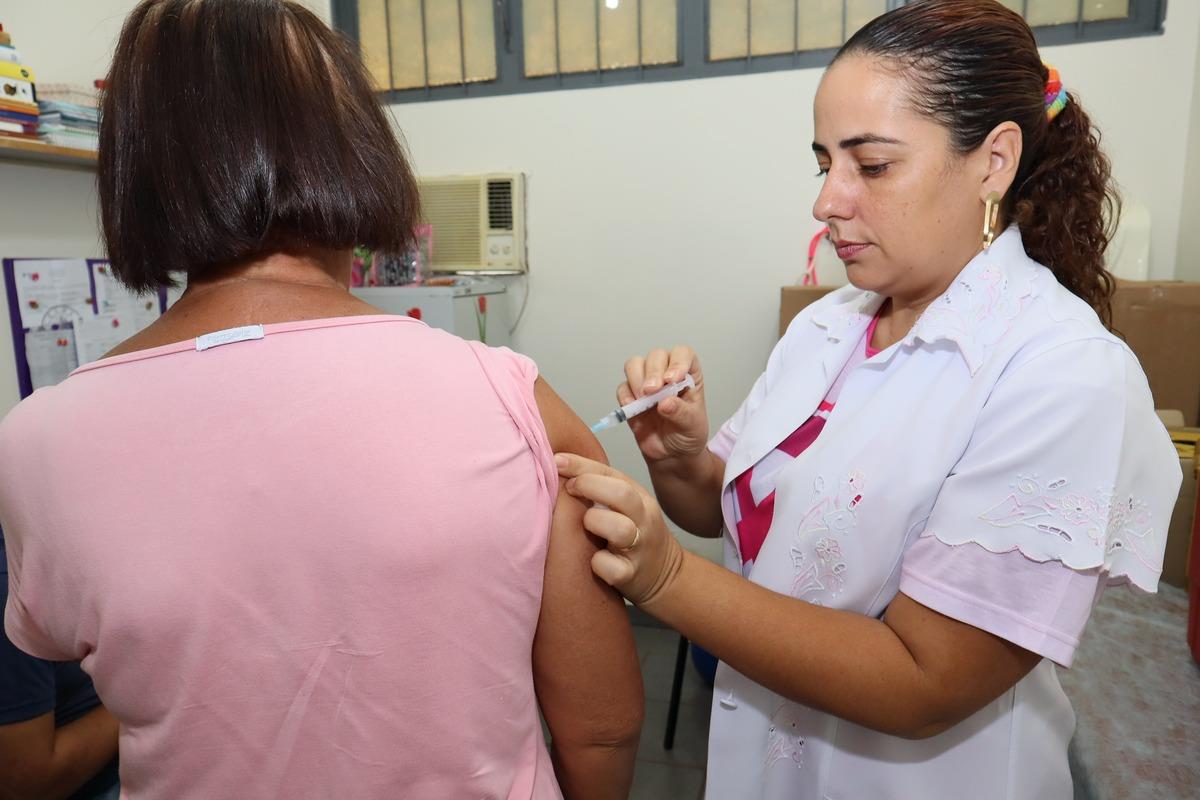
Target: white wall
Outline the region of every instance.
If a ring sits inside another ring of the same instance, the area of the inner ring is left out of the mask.
[[[705,367],[713,426],[733,411],[761,369],[776,334],[779,286],[797,280],[806,241],[817,228],[809,213],[819,187],[809,146],[813,136],[810,106],[821,72],[802,70],[683,82],[393,106],[420,172],[434,174],[514,169],[528,172],[531,298],[514,344],[535,358],[563,396],[588,420],[606,411],[624,359],[649,347],[687,343],[699,350]],[[1124,193],[1147,204],[1153,219],[1152,276],[1172,277],[1179,233],[1184,159],[1200,22],[1200,3],[1172,1],[1165,36],[1047,49],[1046,59],[1057,66],[1101,128]],[[617,466],[643,475],[629,437],[615,431],[603,440]]]
[[[816,226],[807,214],[817,185],[808,144],[812,139],[807,105],[820,73],[807,71],[734,78],[402,106],[392,109],[421,172],[429,174],[515,169],[528,173],[530,300],[514,344],[537,360],[550,383],[589,421],[611,410],[624,358],[653,347],[689,343],[702,355],[714,423],[732,411],[762,366],[777,328],[779,287],[796,280],[801,271],[800,256]],[[623,429],[602,438],[616,466],[640,474],[640,462]]]
[[[624,358],[652,346],[690,343],[700,351],[705,365],[714,424],[732,412],[764,363],[776,331],[779,287],[799,276],[804,245],[816,228],[809,211],[819,186],[808,145],[812,137],[810,103],[821,72],[804,70],[715,79],[396,106],[392,110],[421,173],[440,174],[514,169],[529,173],[530,300],[514,344],[537,359],[548,378],[587,420],[607,412]],[[1172,277],[1179,242],[1185,161],[1196,67],[1200,3],[1174,0],[1164,36],[1054,48],[1045,53],[1098,120],[1124,192],[1148,205],[1153,219],[1152,275]],[[102,69],[122,14],[133,0],[2,1],[1,18],[44,81],[85,81]],[[93,254],[96,246],[89,175],[0,163],[0,185],[18,187],[22,211],[0,217],[0,255]],[[17,398],[9,343],[0,339],[0,414]],[[616,465],[640,475],[639,459],[622,431],[604,437]],[[328,18],[328,0],[309,0],[309,5]],[[46,34],[56,24],[61,38]]]
[[[1200,282],[1200,227],[1197,223],[1200,219],[1200,51],[1195,59],[1191,88],[1190,122],[1188,128],[1187,154],[1184,172],[1184,190],[1181,206],[1181,223],[1179,231],[1177,278]]]

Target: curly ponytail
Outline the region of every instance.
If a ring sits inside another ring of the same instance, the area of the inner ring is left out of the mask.
[[[948,129],[953,147],[961,153],[973,152],[1000,123],[1011,120],[1021,128],[1024,148],[1013,187],[1004,198],[1003,219],[1019,224],[1027,255],[1051,269],[1060,283],[1092,306],[1104,324],[1111,327],[1111,297],[1116,284],[1103,260],[1120,208],[1109,161],[1099,147],[1099,135],[1074,95],[1053,120],[1047,120],[1045,92],[1049,74],[1040,57],[1033,33],[1022,17],[995,0],[918,0],[875,18],[848,40],[833,60],[859,53],[890,60],[918,76],[909,82],[913,106]]]
[[[1121,203],[1111,178],[1110,162],[1099,146],[1100,135],[1073,95],[1063,110],[1048,125],[1037,152],[1033,154],[1023,181],[1020,175],[1014,192],[1010,192],[1011,210],[1009,216],[1020,228],[1026,251],[1031,258],[1051,268],[1060,283],[1095,309],[1105,325],[1111,328],[1111,298],[1115,288],[1115,279],[1106,269],[1104,257],[1119,215]]]

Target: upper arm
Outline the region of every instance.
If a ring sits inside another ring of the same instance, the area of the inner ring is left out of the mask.
[[[18,787],[22,781],[28,781],[43,774],[51,761],[55,738],[55,714],[51,711],[27,720],[0,725],[0,787]]]
[[[39,772],[41,765],[48,763],[53,747],[55,731],[54,711],[56,700],[55,667],[52,663],[32,656],[18,649],[4,632],[0,630],[0,787],[17,786],[17,779]],[[0,562],[0,598],[4,597],[8,589],[7,573]],[[4,558],[4,551],[0,549],[0,558]]]
[[[935,735],[965,719],[994,700],[1022,679],[1043,657],[998,636],[943,615],[901,594],[897,594],[885,613],[884,622],[905,646],[919,670],[925,701],[922,705],[928,712],[926,721],[914,738]]]
[[[603,545],[583,530],[584,503],[560,490],[555,505],[547,553],[541,613],[533,647],[534,679],[543,714],[555,739],[580,743],[612,743],[638,735],[642,717],[642,684],[636,650],[623,598],[591,573],[591,558]],[[540,377],[534,387],[539,410],[553,450],[571,452],[599,461],[607,462],[601,446],[583,423]]]

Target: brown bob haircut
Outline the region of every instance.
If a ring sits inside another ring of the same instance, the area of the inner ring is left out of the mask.
[[[169,283],[172,270],[195,274],[269,253],[304,247],[348,249],[360,244],[391,255],[408,249],[419,211],[415,180],[391,125],[376,99],[368,76],[353,46],[304,7],[286,0],[143,0],[124,22],[102,98],[98,180],[103,235],[114,273],[133,290],[154,290]]]

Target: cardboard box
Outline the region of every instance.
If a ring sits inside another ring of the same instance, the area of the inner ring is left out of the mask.
[[[1185,426],[1200,425],[1200,282],[1143,282],[1120,281],[1113,299],[1113,325],[1136,354],[1148,378],[1156,408],[1180,409],[1183,413]]]
[[[782,337],[792,319],[804,308],[840,287],[831,285],[813,286],[792,285],[783,287],[781,291],[781,298],[779,336]]]

